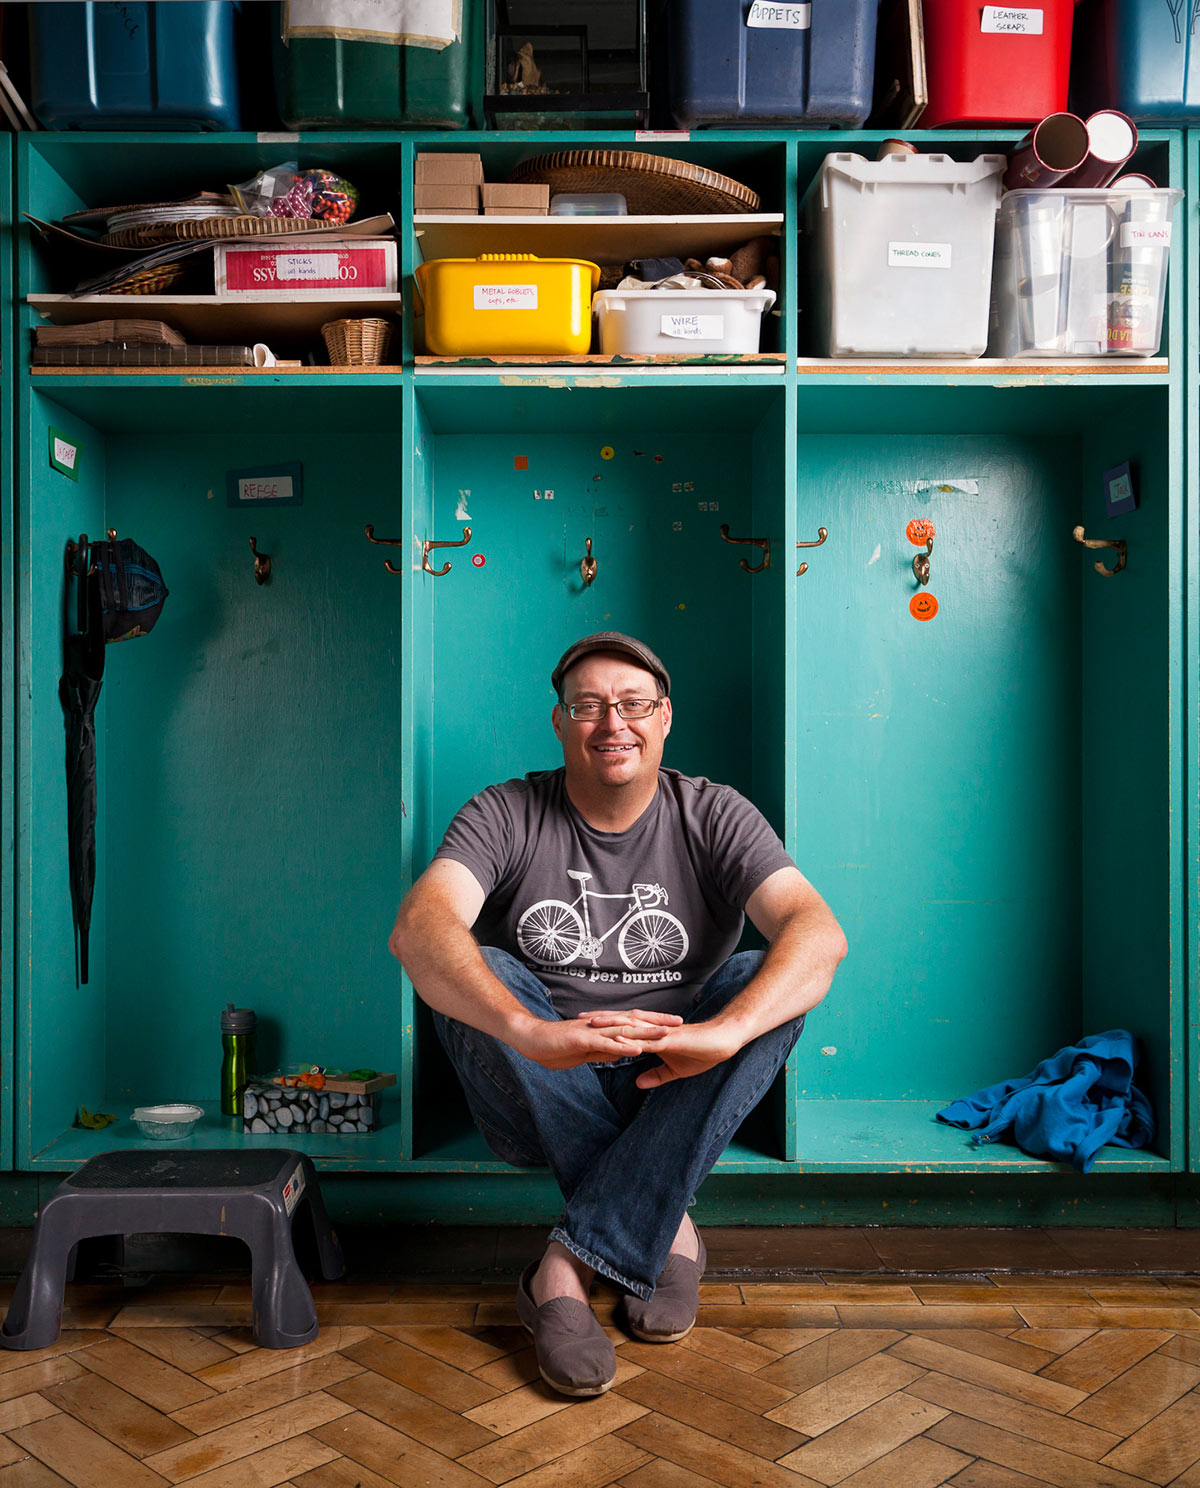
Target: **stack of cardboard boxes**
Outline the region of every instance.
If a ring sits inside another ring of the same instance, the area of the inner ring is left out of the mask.
[[[414,214],[419,215],[479,215],[507,215],[536,216],[547,215],[549,210],[549,186],[533,184],[485,183],[481,158],[478,154],[425,153],[417,155],[414,194]]]

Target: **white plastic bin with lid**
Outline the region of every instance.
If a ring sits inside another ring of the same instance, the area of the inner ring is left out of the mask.
[[[662,354],[753,354],[759,351],[762,315],[776,303],[773,290],[604,290],[593,296],[592,308],[598,320],[600,349],[603,354],[657,355]]]
[[[834,357],[982,356],[987,344],[993,241],[1005,156],[989,154],[961,163],[944,154],[890,154],[875,162],[850,152],[827,155],[801,207],[807,246],[812,328],[805,337],[813,354]]]
[[[1010,191],[1003,197],[997,223],[989,352],[996,357],[1040,357],[1153,356],[1159,348],[1175,207],[1184,193],[1174,188],[1058,189]]]

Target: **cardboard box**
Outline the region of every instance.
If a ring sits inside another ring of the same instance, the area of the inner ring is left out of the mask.
[[[549,184],[486,183],[481,188],[484,215],[547,215],[549,210]]]
[[[326,239],[310,238],[214,246],[215,295],[222,298],[275,293],[290,298],[326,298],[396,292],[398,282],[397,245],[393,238]]]
[[[465,213],[478,214],[480,204],[480,187],[476,185],[418,184],[414,192],[414,214]]]
[[[417,185],[479,185],[483,183],[484,173],[481,158],[478,154],[439,154],[417,154],[414,180]]]

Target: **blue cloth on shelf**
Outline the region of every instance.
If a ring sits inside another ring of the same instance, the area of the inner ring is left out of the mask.
[[[1084,1173],[1089,1171],[1100,1148],[1107,1144],[1133,1148],[1145,1147],[1155,1136],[1155,1119],[1149,1100],[1132,1081],[1138,1055],[1133,1035],[1124,1029],[1084,1037],[1075,1045],[1065,1047],[1040,1063],[1031,1074],[1001,1082],[952,1102],[937,1113],[937,1119],[974,1132],[972,1143],[979,1144],[1007,1137],[1029,1154],[1068,1162]]]

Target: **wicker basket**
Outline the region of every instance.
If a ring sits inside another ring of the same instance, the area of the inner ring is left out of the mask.
[[[324,324],[321,329],[331,365],[365,366],[385,364],[393,333],[393,326],[386,320],[378,318],[342,319]]]

